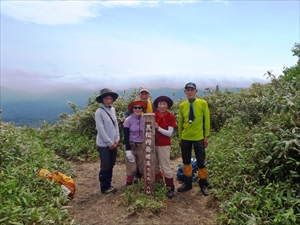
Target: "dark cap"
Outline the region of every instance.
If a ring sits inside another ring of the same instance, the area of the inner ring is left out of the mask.
[[[196,89],[196,84],[191,82],[190,82],[185,85],[185,89],[189,88],[193,88]]]

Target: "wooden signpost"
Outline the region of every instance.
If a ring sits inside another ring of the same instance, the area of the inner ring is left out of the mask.
[[[143,144],[144,150],[144,193],[148,195],[154,194],[153,193],[155,189],[155,158],[156,160],[155,151],[155,124],[156,122],[154,113],[145,113],[144,115],[143,113],[144,121],[144,146]]]

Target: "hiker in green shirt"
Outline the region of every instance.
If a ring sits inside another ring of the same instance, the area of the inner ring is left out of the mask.
[[[180,140],[179,144],[181,148],[183,164],[184,182],[182,186],[178,188],[178,192],[182,192],[187,191],[192,189],[192,174],[191,153],[193,146],[197,162],[198,170],[199,184],[201,191],[204,196],[208,196],[208,184],[207,180],[208,172],[205,165],[207,160],[205,160],[206,154],[205,149],[208,145],[208,139],[210,132],[210,114],[207,102],[202,99],[196,98],[197,91],[195,83],[190,82],[186,84],[184,92],[186,95],[188,100],[181,103],[179,107],[179,119],[178,128],[179,140]]]

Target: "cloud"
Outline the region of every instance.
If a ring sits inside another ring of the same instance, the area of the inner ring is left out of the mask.
[[[269,66],[271,67],[265,66],[240,66],[239,68],[243,69],[252,70],[264,70],[266,71],[274,69],[278,70],[282,70],[282,68],[280,67],[276,67],[276,68]]]
[[[50,25],[73,24],[81,23],[85,19],[94,18],[101,15],[94,9],[98,6],[97,2],[83,1],[76,1],[72,2],[64,1],[1,1],[1,13],[2,13],[17,20],[20,20],[24,22],[32,22],[37,24]]]
[[[77,24],[81,23],[85,20],[101,16],[100,11],[106,8],[129,7],[135,8],[150,7],[155,7],[161,4],[187,4],[197,2],[192,0],[188,1],[152,1],[124,0],[120,1],[110,0],[104,1],[1,1],[1,13],[5,15],[21,21],[29,23],[30,22],[35,23],[41,25],[54,25],[73,24]]]
[[[125,74],[124,73],[120,74],[116,73],[112,74],[86,73],[66,73],[62,74],[50,73],[46,74],[38,71],[33,71],[21,69],[9,69],[1,68],[1,85],[15,89],[39,93],[42,92],[54,91],[60,89],[73,88],[96,91],[106,87],[112,88],[113,90],[120,91],[145,85],[152,89],[163,88],[170,88],[179,89],[183,87],[186,82],[195,82],[199,88],[210,88],[218,86],[228,88],[232,87],[245,88],[250,87],[252,83],[257,82],[262,83],[266,83],[266,80],[258,77],[251,77],[231,76],[227,74],[212,73],[206,74],[179,73],[175,74],[163,74],[165,73],[156,74],[136,73],[129,71]],[[128,77],[132,80],[128,83]]]
[[[273,72],[271,73],[278,76],[283,74],[283,69],[285,68],[276,66],[275,67],[273,66],[240,66],[239,69],[251,71],[251,70],[254,71],[264,71],[264,73],[271,72]]]
[[[259,46],[264,43],[263,39],[256,44],[244,45],[244,41],[240,42],[233,33],[230,39],[213,33],[220,24],[219,19],[216,26],[202,26],[210,23],[210,17],[201,16],[197,13],[190,15],[196,1],[120,1],[1,1],[2,30],[1,39],[2,66],[1,71],[1,85],[23,90],[48,91],[57,89],[74,87],[95,90],[105,87],[110,87],[116,90],[122,90],[147,85],[152,89],[163,87],[180,88],[187,82],[193,81],[201,88],[220,86],[221,87],[248,87],[254,82],[264,83],[264,75],[267,71],[274,70],[275,74],[281,73],[282,68],[277,67],[284,58],[284,54],[277,52],[279,48],[268,40],[264,46]],[[170,7],[166,4],[191,4],[189,8],[179,5]],[[127,10],[131,8],[140,9],[147,6],[151,10]],[[13,21],[2,15],[12,17],[22,22]],[[73,24],[83,23],[85,26],[73,26]],[[280,59],[276,60],[272,55],[280,55]],[[52,26],[64,24],[71,24],[72,26]],[[35,26],[38,24],[48,26]],[[205,17],[205,23],[201,22]],[[244,33],[242,29],[239,33]],[[245,49],[252,46],[249,50]],[[164,6],[160,8],[151,8]]]

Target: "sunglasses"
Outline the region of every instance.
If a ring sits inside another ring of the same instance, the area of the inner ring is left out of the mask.
[[[144,108],[142,107],[140,107],[134,106],[133,109],[139,109],[140,110]]]

